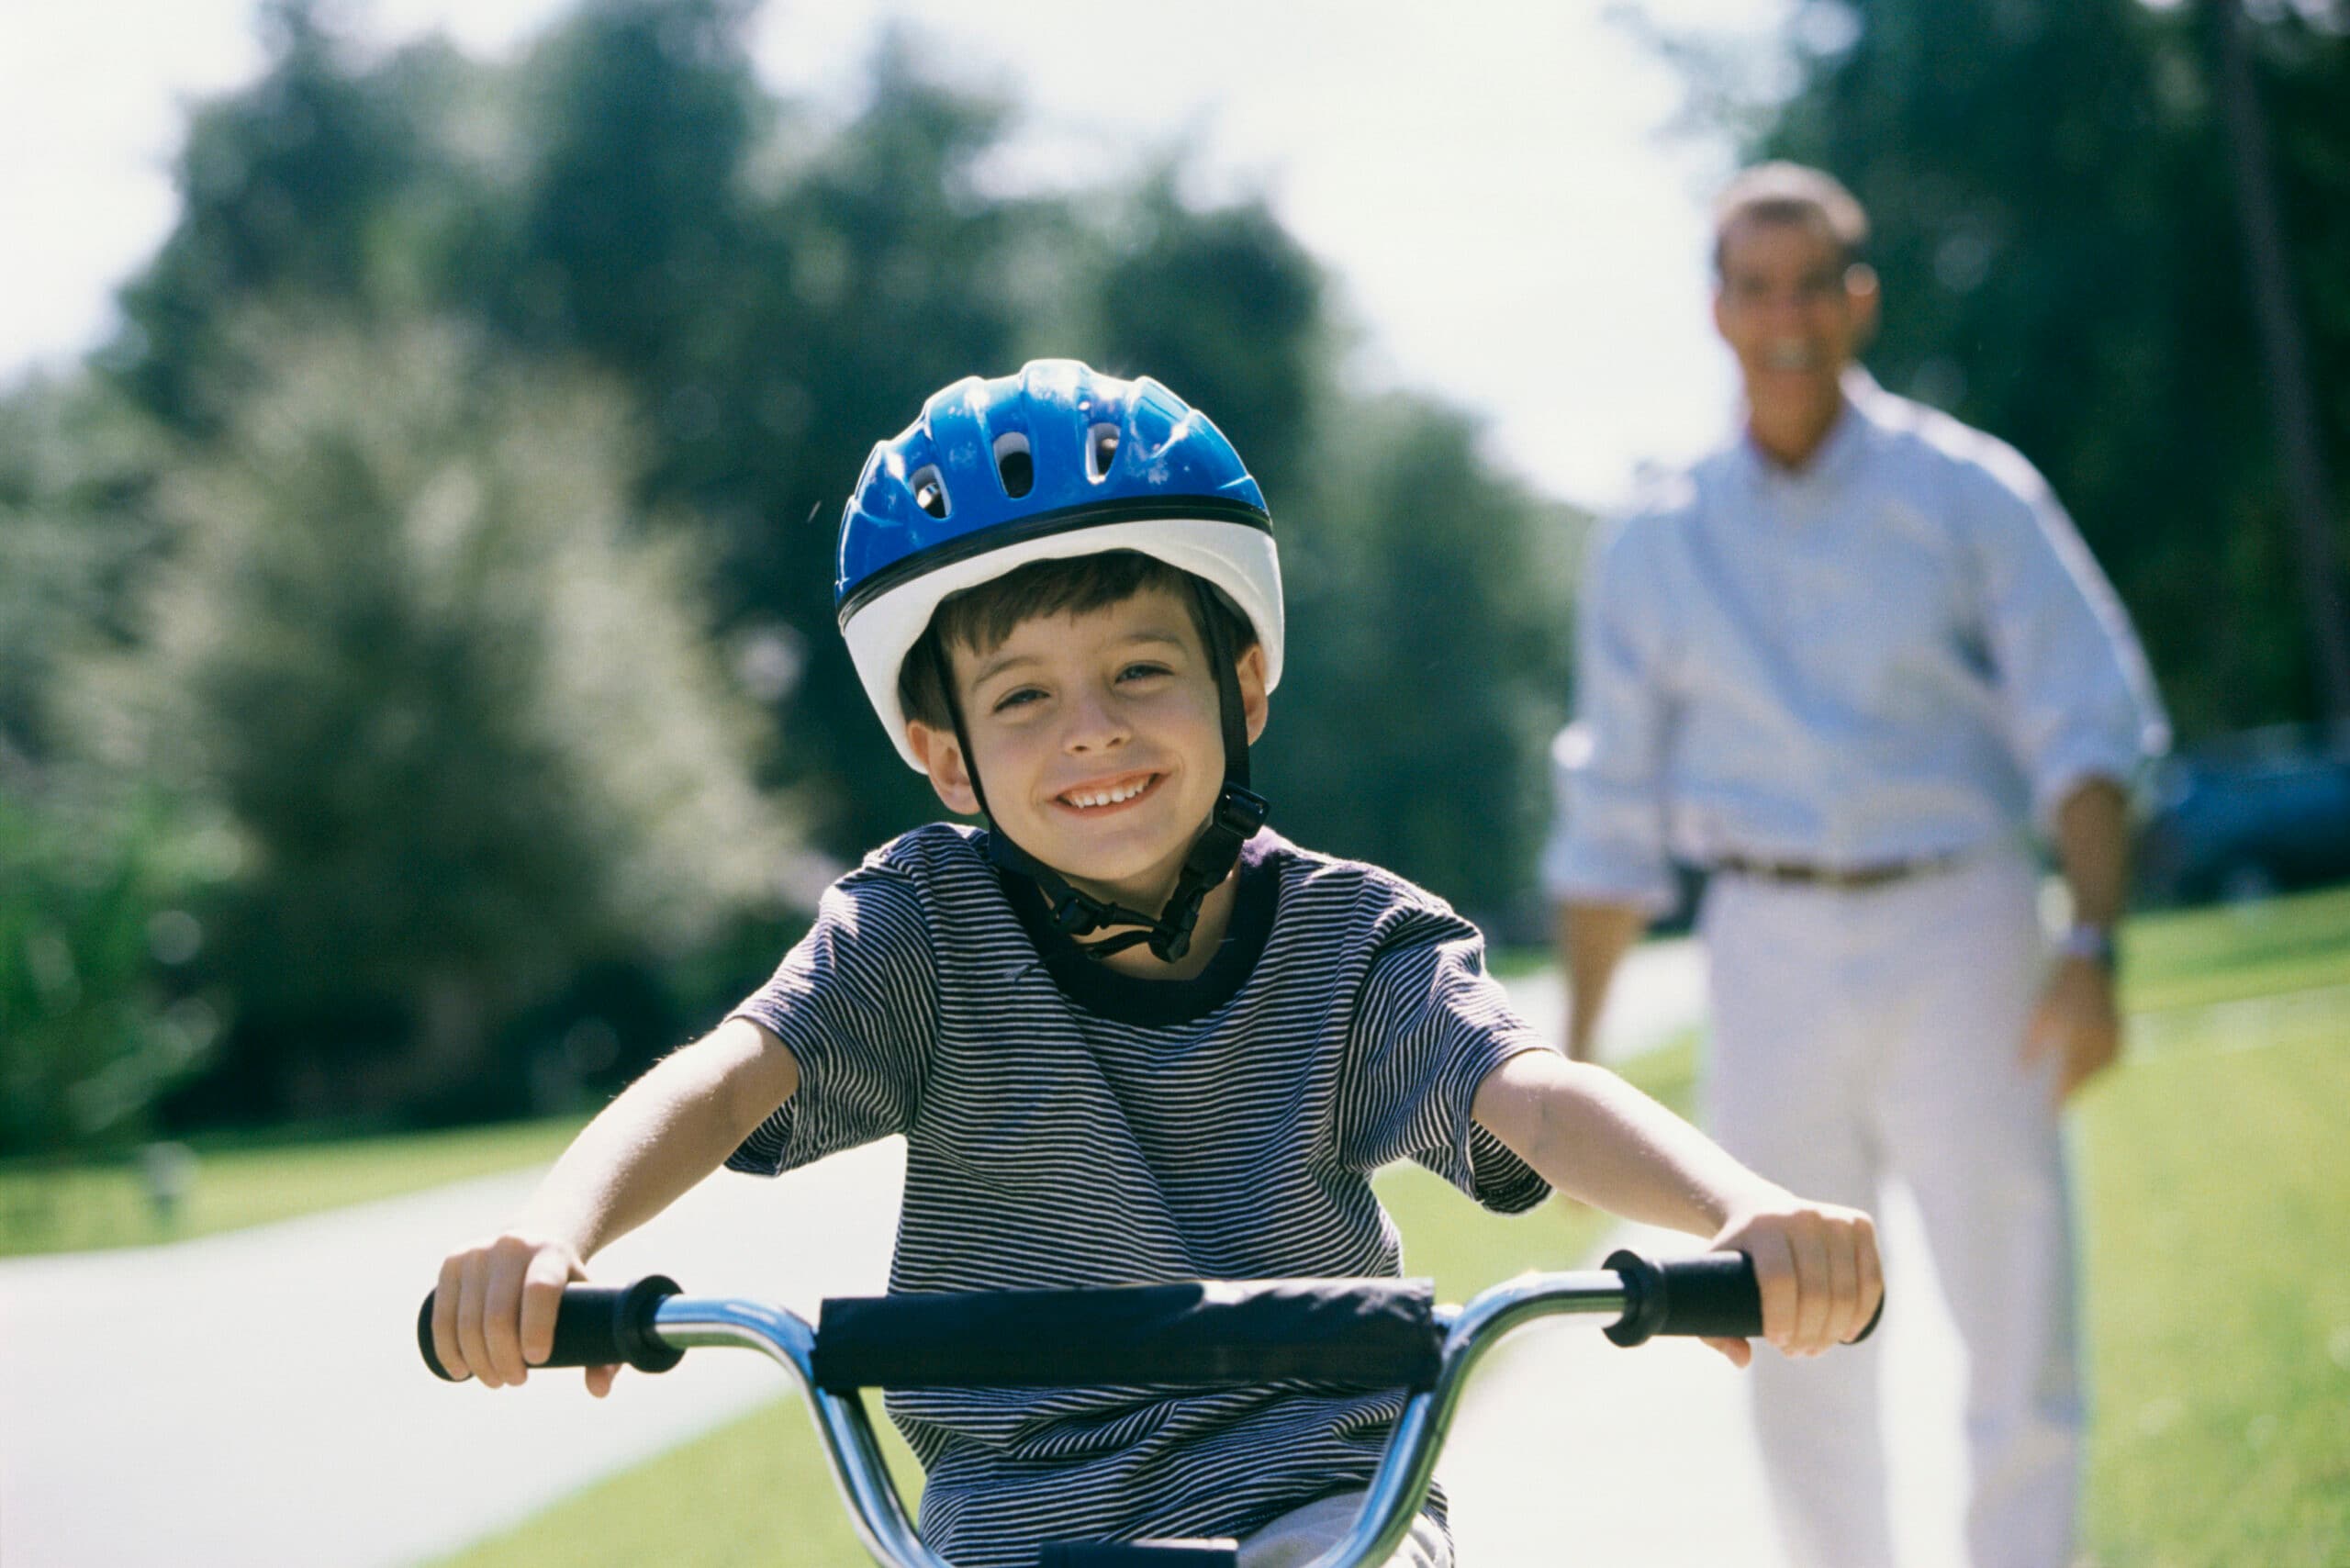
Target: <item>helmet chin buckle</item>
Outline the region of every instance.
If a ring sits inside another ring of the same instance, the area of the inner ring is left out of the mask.
[[[1187,954],[1203,897],[1231,873],[1243,846],[1261,828],[1269,812],[1268,801],[1246,787],[1227,780],[1223,786],[1208,824],[1193,845],[1165,910],[1154,924],[1147,939],[1154,954],[1166,962],[1176,962]]]
[[[1081,948],[1097,960],[1145,943],[1162,962],[1174,963],[1187,955],[1203,898],[1230,874],[1245,844],[1262,827],[1269,812],[1268,801],[1241,784],[1225,782],[1206,826],[1194,841],[1164,909],[1155,917],[1086,895],[1021,850],[998,832],[990,834],[990,858],[1030,876],[1046,892],[1055,930],[1075,938],[1114,924],[1139,928]]]

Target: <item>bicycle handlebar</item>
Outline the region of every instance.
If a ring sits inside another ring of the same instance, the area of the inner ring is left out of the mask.
[[[682,1293],[676,1282],[664,1275],[647,1275],[620,1288],[574,1283],[565,1288],[557,1309],[552,1352],[543,1365],[559,1368],[624,1364],[645,1372],[666,1372],[681,1361],[685,1350],[660,1338],[654,1325],[659,1304]],[[439,1359],[433,1339],[431,1320],[438,1290],[425,1296],[418,1322],[419,1347],[429,1369],[443,1381],[460,1382]]]
[[[791,1372],[805,1393],[836,1483],[869,1552],[892,1568],[949,1568],[923,1543],[890,1481],[858,1387],[1125,1383],[1236,1383],[1307,1375],[1412,1390],[1350,1534],[1307,1568],[1348,1568],[1385,1561],[1411,1528],[1467,1378],[1484,1353],[1507,1334],[1538,1317],[1570,1313],[1617,1315],[1605,1331],[1617,1345],[1635,1346],[1656,1335],[1751,1338],[1762,1332],[1761,1295],[1750,1259],[1724,1252],[1659,1262],[1623,1249],[1598,1271],[1527,1275],[1489,1288],[1462,1307],[1430,1307],[1427,1288],[1389,1280],[1274,1282],[1035,1292],[919,1294],[825,1304],[822,1331],[788,1310],[740,1300],[685,1297],[668,1278],[652,1275],[623,1287],[567,1286],[559,1309],[551,1366],[623,1364],[655,1372],[675,1365],[688,1348],[725,1343],[761,1350]],[[419,1347],[433,1372],[450,1380],[432,1346],[431,1294],[419,1316]],[[1027,1315],[1021,1350],[1004,1336]],[[941,1353],[941,1338],[960,1335],[968,1342]],[[1058,1372],[1039,1356],[1069,1354]],[[836,1351],[819,1352],[825,1334],[835,1335]],[[1874,1332],[1883,1303],[1858,1339]]]

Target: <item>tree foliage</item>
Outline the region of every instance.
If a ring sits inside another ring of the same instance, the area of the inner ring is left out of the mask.
[[[186,544],[157,586],[144,645],[91,683],[92,739],[122,771],[165,783],[198,819],[225,824],[251,869],[217,912],[236,992],[252,1014],[330,1034],[330,1022],[373,1006],[405,1020],[408,1052],[349,1081],[359,1097],[430,1097],[482,1077],[497,1024],[559,982],[582,958],[677,952],[712,935],[730,912],[770,898],[782,846],[773,807],[750,786],[751,730],[716,670],[678,548],[644,543],[628,495],[632,439],[619,401],[590,384],[498,367],[475,335],[452,328],[307,331],[271,322],[245,327],[258,380],[218,440],[169,475],[161,507]]]
[[[202,1063],[218,1028],[218,1015],[200,996],[169,996],[161,971],[193,956],[195,919],[173,902],[188,884],[151,801],[36,799],[20,790],[0,790],[0,1155],[58,1155],[120,1148],[146,1132],[154,1100]]]

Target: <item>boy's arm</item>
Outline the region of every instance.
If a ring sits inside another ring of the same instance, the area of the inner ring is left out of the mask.
[[[582,1130],[506,1232],[450,1254],[442,1266],[432,1318],[436,1352],[451,1372],[494,1387],[525,1382],[528,1368],[551,1354],[556,1304],[566,1282],[586,1277],[585,1263],[607,1244],[655,1216],[714,1170],[799,1087],[798,1062],[780,1040],[754,1022],[735,1016],[707,1036],[659,1061]],[[616,1368],[589,1368],[588,1386],[599,1396],[610,1388]]]
[[[1746,1252],[1761,1284],[1765,1338],[1789,1355],[1814,1355],[1859,1335],[1875,1311],[1883,1289],[1872,1220],[1861,1211],[1801,1200],[1749,1170],[1694,1127],[1610,1071],[1542,1050],[1516,1054],[1485,1076],[1472,1103],[1473,1117],[1560,1191],[1624,1217],[1708,1238],[1715,1248]],[[1751,1353],[1742,1340],[1708,1340],[1740,1366]]]

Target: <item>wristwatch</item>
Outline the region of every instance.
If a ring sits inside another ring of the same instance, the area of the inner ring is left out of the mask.
[[[2071,926],[2058,944],[2058,950],[2065,958],[2088,959],[2110,975],[2117,967],[2117,952],[2112,930],[2106,926],[2085,923],[2077,923]]]

